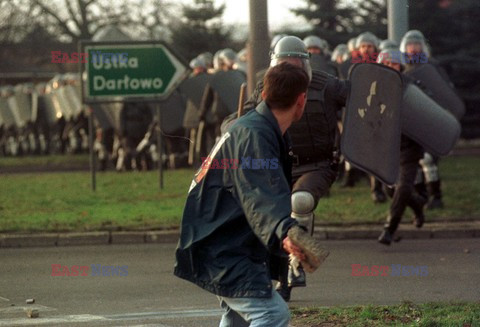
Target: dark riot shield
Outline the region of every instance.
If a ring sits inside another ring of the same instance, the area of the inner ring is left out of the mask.
[[[75,86],[71,85],[66,85],[63,87],[63,91],[67,101],[72,111],[72,114],[74,118],[78,117],[82,111],[82,107],[81,100],[75,88]]]
[[[176,90],[164,101],[157,103],[162,113],[161,120],[161,127],[162,131],[166,134],[172,134],[179,131],[183,128],[183,119],[185,111],[186,104],[184,99],[180,93]],[[152,110],[153,117],[157,118],[157,111],[156,113],[157,104],[152,106],[153,112]]]
[[[196,106],[197,110],[201,107],[200,106],[205,88],[207,84],[211,79],[213,75],[204,73],[199,75],[194,76],[187,79],[182,82],[179,87],[180,92],[184,95]]]
[[[24,86],[22,85],[17,85],[15,88],[15,92],[14,96],[16,100],[16,102],[18,106],[18,112],[20,117],[22,121],[27,122],[28,122],[32,120],[32,95],[29,93],[24,92]]]
[[[94,117],[98,124],[101,129],[105,130],[110,129],[114,129],[114,119],[112,118],[110,113],[106,104],[92,104],[91,107],[92,108]]]
[[[242,83],[246,82],[246,77],[244,73],[240,71],[236,70],[230,70],[228,71],[220,71],[214,74],[210,83],[211,87],[215,90],[230,112],[232,113],[237,111],[238,104],[240,91]]]
[[[3,125],[7,128],[11,127],[15,125],[15,119],[7,100],[7,99],[8,98],[0,97],[0,120],[2,120]]]
[[[347,161],[377,178],[388,185],[392,185],[396,182],[399,170],[401,133],[400,116],[403,83],[400,73],[385,66],[374,64],[356,64],[350,71],[351,88],[346,107],[343,124],[343,133],[341,141],[341,150]]]
[[[332,75],[337,76],[338,74],[337,70],[332,63],[328,60],[323,55],[315,54],[311,54],[310,59],[310,63],[312,70],[317,70],[326,72]]]
[[[51,93],[45,93],[44,95],[40,96],[40,97],[39,101],[43,102],[44,106],[44,110],[43,115],[48,125],[51,126],[55,125],[55,124],[61,116],[61,112],[57,110],[54,104]]]
[[[409,137],[424,147],[427,152],[437,156],[443,156],[448,154],[452,149],[460,137],[461,127],[457,119],[449,112],[440,106],[415,85],[409,84],[406,89],[403,96],[402,113],[402,132]]]
[[[455,91],[441,75],[435,66],[429,63],[425,64],[419,65],[414,69],[406,72],[406,75],[411,77],[415,80],[419,80],[426,88],[425,92],[436,102],[455,116],[459,120],[465,115],[465,106],[462,100]]]
[[[339,79],[346,80],[348,77],[350,67],[352,66],[351,59],[349,59],[347,60],[341,64],[340,65],[338,70],[340,75],[339,78]]]

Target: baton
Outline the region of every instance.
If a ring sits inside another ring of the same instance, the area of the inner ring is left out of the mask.
[[[240,88],[240,90],[239,99],[237,113],[237,118],[239,118],[242,116],[243,112],[246,94],[247,83],[243,82]]]

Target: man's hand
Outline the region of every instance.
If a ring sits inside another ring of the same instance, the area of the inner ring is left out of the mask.
[[[305,255],[300,248],[293,244],[288,236],[283,240],[283,247],[285,251],[289,253],[294,255],[296,257],[301,261],[305,260],[306,259]]]

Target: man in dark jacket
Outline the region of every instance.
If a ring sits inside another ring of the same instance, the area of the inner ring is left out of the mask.
[[[288,154],[288,137],[285,133],[291,123],[300,119],[304,110],[309,79],[304,70],[286,62],[270,69],[264,78],[263,102],[233,124],[217,143],[197,173],[191,185],[182,220],[181,235],[176,252],[175,275],[192,282],[216,295],[225,311],[220,326],[288,326],[289,316],[288,307],[278,293],[272,290],[270,264],[273,256],[287,256],[287,251],[300,259],[305,257],[299,248],[293,245],[287,235],[289,229],[299,223],[291,217],[290,182],[291,161]]]

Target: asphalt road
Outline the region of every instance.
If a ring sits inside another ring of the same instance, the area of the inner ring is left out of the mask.
[[[0,249],[0,326],[162,326],[166,327],[193,326],[217,326],[221,314],[216,297],[185,281],[172,276],[175,245],[142,244],[44,248]],[[366,304],[394,304],[406,300],[417,302],[440,301],[480,301],[480,242],[476,239],[435,239],[429,240],[404,240],[389,247],[382,246],[373,241],[326,241],[325,245],[332,253],[318,272],[309,276],[308,287],[294,290],[290,306],[324,306]],[[390,269],[388,276],[352,276],[352,264],[387,266],[394,264],[417,267],[426,266],[427,275],[422,276],[393,276]],[[88,266],[87,276],[52,276],[52,265],[68,266],[70,271],[73,265]],[[118,276],[93,276],[92,265],[120,267]],[[38,309],[40,318],[27,318],[25,309]],[[35,298],[35,304],[26,304],[26,299]]]

